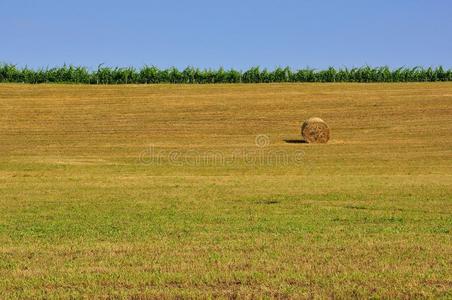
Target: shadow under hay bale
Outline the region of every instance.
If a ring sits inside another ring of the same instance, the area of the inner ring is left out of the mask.
[[[287,143],[294,144],[303,144],[308,143],[304,140],[300,139],[285,139],[283,140]]]

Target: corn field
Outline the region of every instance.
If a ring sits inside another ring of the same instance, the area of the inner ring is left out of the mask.
[[[145,84],[168,83],[200,84],[217,83],[258,83],[303,82],[419,82],[452,81],[452,69],[446,70],[442,67],[432,68],[423,68],[419,67],[391,69],[387,67],[377,67],[343,68],[339,69],[331,68],[324,70],[306,69],[294,70],[288,67],[271,70],[254,67],[245,71],[219,69],[202,69],[191,67],[180,70],[176,68],[160,69],[154,66],[147,66],[137,69],[132,67],[122,68],[113,68],[99,65],[97,70],[91,71],[87,67],[73,66],[66,66],[42,69],[19,68],[11,64],[0,64],[0,83],[65,83],[88,84]]]

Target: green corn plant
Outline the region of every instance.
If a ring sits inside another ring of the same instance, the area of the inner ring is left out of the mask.
[[[216,69],[200,69],[192,67],[187,67],[181,71],[174,67],[166,69],[160,69],[154,66],[145,66],[140,69],[136,69],[132,67],[122,68],[111,68],[100,64],[96,71],[90,71],[84,67],[69,65],[65,65],[61,67],[32,69],[27,67],[19,68],[14,64],[0,64],[0,82],[23,83],[73,83],[96,84],[128,84],[135,83],[146,84],[169,83],[203,84],[222,83],[260,83],[283,82],[407,82],[438,81],[452,81],[452,69],[445,69],[441,66],[434,68],[427,68],[417,67],[411,68],[403,67],[392,70],[386,66],[376,68],[368,66],[356,68],[337,68],[330,67],[324,70],[318,70],[307,68],[292,71],[289,67],[278,67],[273,70],[263,69],[255,67],[242,71],[232,69],[226,70],[222,68]]]

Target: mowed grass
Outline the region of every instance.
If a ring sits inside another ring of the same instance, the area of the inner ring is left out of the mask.
[[[0,90],[0,298],[119,297],[151,298],[155,297],[326,298],[372,297],[377,298],[451,298],[452,292],[452,83],[413,83],[409,84],[311,84],[110,86],[1,84]],[[332,138],[327,145],[298,144],[301,121],[312,116],[322,117],[331,126]]]

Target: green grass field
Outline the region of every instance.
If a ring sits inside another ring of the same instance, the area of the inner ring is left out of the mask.
[[[277,84],[249,85],[141,85],[113,86],[0,84],[0,298],[210,298],[452,298],[452,83],[406,83],[402,84]],[[300,144],[300,122],[312,116],[322,117],[331,126],[332,138],[327,145]]]

